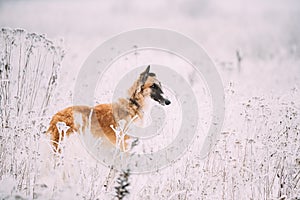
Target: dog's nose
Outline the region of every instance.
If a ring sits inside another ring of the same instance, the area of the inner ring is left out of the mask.
[[[171,104],[171,103],[167,98],[165,101],[166,106],[167,105]]]

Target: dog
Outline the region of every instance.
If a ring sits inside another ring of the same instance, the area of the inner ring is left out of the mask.
[[[116,142],[117,140],[115,132],[112,127],[118,127],[118,122],[121,120],[125,120],[125,124],[127,125],[137,118],[143,120],[143,112],[146,103],[145,99],[150,98],[163,106],[168,105],[172,102],[164,97],[161,84],[154,73],[150,72],[150,64],[143,73],[141,73],[138,78],[129,89],[127,98],[121,98],[110,104],[100,104],[93,107],[87,106],[72,106],[64,109],[56,113],[51,120],[46,134],[50,134],[54,152],[60,152],[59,144],[64,138],[64,137],[76,132],[78,133],[88,131],[93,134],[94,137],[107,139],[112,145],[116,146]],[[124,135],[125,147],[120,150],[124,151],[128,149],[126,142],[131,137]],[[66,127],[62,130],[58,125],[62,123]],[[80,120],[76,119],[76,116],[81,116]],[[61,134],[63,130],[64,134]]]

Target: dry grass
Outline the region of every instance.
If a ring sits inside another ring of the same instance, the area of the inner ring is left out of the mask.
[[[200,160],[197,152],[200,152],[199,138],[196,139],[182,158],[165,169],[149,174],[136,175],[131,174],[129,193],[125,198],[132,199],[300,199],[300,140],[299,93],[296,88],[288,91],[283,95],[241,96],[238,92],[238,86],[231,84],[226,87],[226,101],[227,115],[222,133],[215,147],[205,160]],[[81,146],[79,139],[76,134],[62,144],[62,153],[58,156],[52,156],[47,139],[43,134],[49,121],[47,113],[49,102],[55,98],[54,92],[57,82],[58,72],[63,55],[62,49],[41,35],[28,33],[22,30],[2,29],[0,33],[0,103],[1,111],[0,115],[1,125],[0,162],[0,199],[7,199],[110,199],[115,196],[114,183],[107,190],[103,187],[110,170],[94,160]],[[244,69],[243,63],[239,52],[238,61],[239,68]],[[237,77],[241,73],[236,68]],[[121,184],[126,185],[127,180]],[[119,187],[117,191],[121,194]]]

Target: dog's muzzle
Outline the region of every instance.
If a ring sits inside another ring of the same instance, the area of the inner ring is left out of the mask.
[[[151,96],[152,99],[156,101],[161,105],[163,106],[171,104],[171,101],[163,97],[162,93],[152,93]]]
[[[171,101],[167,99],[163,98],[159,98],[161,99],[154,99],[160,103],[158,104],[161,104],[163,106],[172,104],[171,103]]]

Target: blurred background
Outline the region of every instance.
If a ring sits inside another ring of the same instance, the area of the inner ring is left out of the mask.
[[[66,51],[63,70],[69,76],[64,76],[64,80],[72,81],[84,61],[91,51],[104,41],[114,35],[125,31],[145,27],[153,27],[171,29],[186,35],[192,38],[206,49],[208,54],[216,63],[225,85],[232,79],[245,86],[242,90],[253,84],[259,83],[259,88],[255,88],[255,92],[269,90],[280,92],[287,90],[299,83],[298,75],[300,71],[299,65],[300,47],[300,28],[299,24],[300,14],[300,2],[296,0],[281,1],[277,0],[272,1],[248,0],[243,1],[235,0],[226,1],[190,0],[184,1],[174,0],[158,1],[160,0],[144,1],[133,0],[123,1],[71,1],[67,0],[61,1],[39,1],[35,0],[27,1],[17,0],[19,1],[0,1],[0,26],[25,29],[30,32],[45,33],[49,39],[63,39]],[[238,79],[234,74],[237,68],[242,68]],[[244,76],[248,76],[247,84]],[[70,68],[72,68],[72,74],[69,74]]]
[[[128,30],[149,27],[170,29],[190,37],[204,48],[215,63],[223,83],[225,92],[226,115],[222,133],[215,148],[205,160],[199,159],[197,150],[201,134],[182,157],[164,170],[149,175],[133,176],[131,193],[136,193],[137,199],[144,199],[145,195],[151,199],[178,199],[177,194],[184,199],[197,199],[201,194],[201,199],[250,199],[281,199],[290,198],[299,199],[300,169],[299,129],[300,69],[300,0],[231,0],[227,1],[209,0],[153,0],[149,1],[131,0],[91,1],[51,0],[24,0],[8,1],[0,0],[0,27],[19,28],[45,35],[51,40],[62,41],[65,52],[58,84],[58,90],[52,112],[71,104],[73,87],[78,73],[87,56],[104,41],[115,35]],[[49,192],[45,196],[52,195],[60,198],[59,192],[75,195],[75,191],[83,191],[84,183],[91,183],[83,194],[86,199],[92,199],[94,193],[104,194],[99,189],[102,183],[97,186],[97,176],[103,178],[103,174],[97,165],[87,168],[85,164],[75,164],[81,167],[87,176],[82,176],[77,186],[72,179],[66,189],[54,194],[48,185]],[[11,155],[11,147],[7,145],[7,155]],[[80,163],[91,163],[84,157]],[[4,178],[0,190],[6,183]],[[25,155],[24,160],[30,160]],[[30,162],[33,167],[35,162]]]

